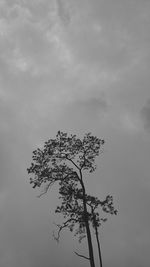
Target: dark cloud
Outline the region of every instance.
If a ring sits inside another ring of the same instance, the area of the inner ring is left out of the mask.
[[[58,15],[60,18],[63,24],[67,26],[70,22],[71,18],[68,6],[65,5],[66,1],[60,0],[55,1],[57,2],[58,14]]]

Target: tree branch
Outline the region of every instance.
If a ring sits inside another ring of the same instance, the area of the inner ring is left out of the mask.
[[[95,206],[94,208],[91,203],[86,202],[86,204],[91,208],[92,214],[94,212],[97,207]]]
[[[80,170],[79,166],[71,159],[66,156],[66,159],[72,162],[73,165],[79,170]]]
[[[54,238],[58,243],[60,238],[60,233],[64,227],[65,228],[68,227],[69,223],[75,221],[73,222],[78,222],[78,220],[73,218],[71,218],[69,219],[62,224],[64,225],[61,225],[54,223],[59,229],[57,233],[57,236],[54,235],[54,232],[53,234]]]
[[[44,193],[43,191],[40,195],[36,196],[39,198],[43,195],[46,194],[49,189],[53,184],[55,181],[51,181],[46,187],[44,191]]]
[[[74,252],[76,255],[85,259],[90,260],[90,258],[80,254],[76,252]]]

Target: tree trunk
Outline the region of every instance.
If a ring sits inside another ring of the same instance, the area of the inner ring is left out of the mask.
[[[98,251],[99,255],[100,267],[102,267],[102,258],[101,251],[100,244],[99,240],[97,227],[95,227],[96,241],[97,239]]]
[[[95,267],[94,256],[93,252],[93,248],[91,234],[88,220],[87,215],[87,209],[85,199],[83,199],[84,210],[85,216],[85,224],[87,236],[88,244],[89,253],[90,265],[91,267]]]
[[[91,233],[89,225],[88,215],[86,203],[86,195],[85,188],[82,177],[82,172],[80,169],[80,182],[83,192],[83,204],[84,212],[85,224],[87,236],[88,243],[89,255],[90,266],[93,267],[95,267],[94,257],[93,248],[92,242]]]

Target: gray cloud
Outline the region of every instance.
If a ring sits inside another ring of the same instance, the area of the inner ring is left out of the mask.
[[[67,25],[70,23],[71,18],[69,10],[68,2],[66,1],[58,0],[56,1],[58,10],[58,15],[62,21],[64,25],[68,26]],[[67,2],[67,6],[66,4]]]
[[[142,108],[141,112],[141,116],[143,123],[144,127],[146,130],[150,130],[150,100],[148,100],[145,106]]]
[[[75,101],[74,106],[74,107],[72,106],[73,111],[71,112],[75,114],[76,112],[76,118],[79,119],[79,117],[82,121],[84,119],[90,122],[90,121],[98,119],[99,116],[103,116],[106,111],[107,113],[108,108],[108,104],[105,98],[103,97],[90,96],[86,98],[86,96],[85,95],[85,99],[81,99],[77,101]]]
[[[149,196],[149,161],[150,155],[149,134],[146,139],[141,128],[141,123],[148,132],[150,128],[149,74],[150,66],[149,61],[150,55],[149,51],[150,43],[149,35],[150,9],[149,1],[132,1],[66,0],[51,1],[47,0],[31,0],[17,1],[6,0],[0,2],[0,169],[0,232],[1,236],[0,247],[0,267],[32,267],[49,266],[56,267],[60,266],[82,265],[86,267],[87,263],[75,257],[72,251],[79,248],[87,253],[85,243],[80,247],[70,234],[64,233],[61,243],[57,247],[52,237],[54,215],[53,211],[57,202],[57,195],[55,189],[48,195],[40,199],[36,197],[39,193],[31,188],[26,170],[31,160],[31,152],[49,138],[53,138],[58,129],[81,135],[89,131],[106,140],[103,157],[98,159],[98,169],[91,181],[87,176],[92,193],[101,197],[108,193],[113,194],[116,204],[119,208],[119,213],[117,217],[111,218],[101,230],[102,249],[105,265],[110,266],[149,267],[149,214],[148,210]],[[140,109],[141,121],[138,116]]]

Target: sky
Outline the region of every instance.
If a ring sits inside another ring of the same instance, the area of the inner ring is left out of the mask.
[[[70,232],[62,233],[60,243],[56,244],[52,234],[55,229],[54,222],[58,222],[60,218],[55,216],[54,211],[56,207],[58,196],[56,188],[52,188],[47,194],[38,199],[40,191],[33,189],[29,182],[29,177],[26,170],[30,165],[32,157],[32,151],[43,144],[48,138],[54,138],[58,130],[76,134],[81,137],[88,132],[105,139],[104,153],[97,160],[97,170],[86,179],[87,190],[102,200],[107,194],[113,194],[115,206],[118,210],[118,215],[109,217],[107,222],[100,229],[102,252],[104,266],[110,267],[148,267],[150,263],[149,257],[150,241],[150,214],[149,210],[150,196],[150,66],[150,0],[144,0],[54,0],[0,0],[0,171],[0,267],[7,267],[52,267],[87,266],[86,260],[78,257],[74,254],[74,250],[87,255],[87,245],[85,241],[80,245]],[[96,263],[98,267],[98,258],[96,253]]]

